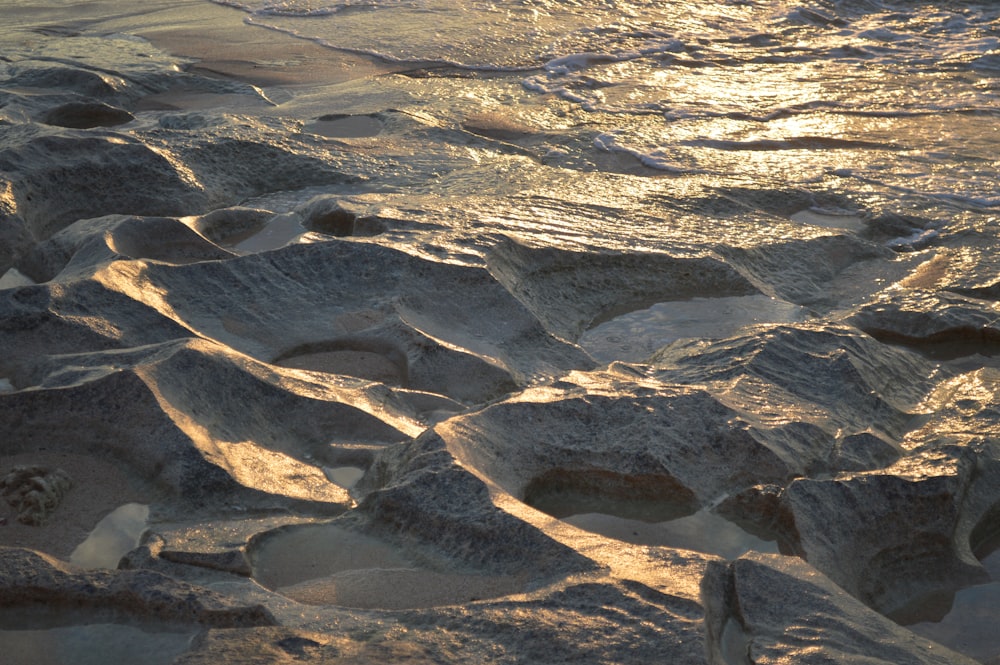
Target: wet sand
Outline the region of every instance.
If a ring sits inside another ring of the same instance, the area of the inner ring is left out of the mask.
[[[74,483],[59,505],[41,526],[18,523],[16,510],[5,501],[0,500],[0,544],[12,547],[24,547],[48,553],[67,561],[71,554],[103,517],[123,504],[148,499],[120,469],[93,456],[60,452],[34,452],[14,455],[0,455],[0,477],[5,476],[13,467],[32,465],[63,469]]]

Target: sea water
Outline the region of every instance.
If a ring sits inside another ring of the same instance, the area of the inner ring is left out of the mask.
[[[247,23],[313,40],[332,49],[360,53],[424,68],[449,67],[466,73],[456,86],[413,85],[425,111],[437,116],[454,113],[471,98],[513,117],[540,107],[581,110],[593,131],[592,144],[602,152],[627,154],[646,167],[673,174],[711,174],[722,179],[740,175],[762,188],[781,182],[786,187],[807,186],[834,176],[842,194],[873,190],[893,193],[912,205],[978,210],[998,205],[994,184],[997,76],[1000,71],[999,10],[995,3],[874,1],[664,2],[649,0],[614,2],[603,0],[491,2],[480,0],[375,0],[332,2],[321,0],[219,0],[247,11]],[[474,74],[508,73],[500,84],[488,85]],[[552,150],[567,149],[553,140]]]

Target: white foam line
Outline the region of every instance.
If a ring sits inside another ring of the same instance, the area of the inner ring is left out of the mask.
[[[294,30],[256,21],[254,12],[243,20],[247,24],[271,30],[304,40],[312,42],[329,49],[352,54],[370,56],[390,63],[420,65],[441,65],[469,71],[498,72],[518,72],[535,71],[542,68],[542,64],[515,66],[485,65],[473,65],[445,59],[431,58],[407,58],[394,56],[371,49],[352,48],[333,44],[324,39],[306,36]]]

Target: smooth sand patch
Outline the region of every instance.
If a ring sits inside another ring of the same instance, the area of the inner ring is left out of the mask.
[[[381,609],[409,609],[466,603],[523,592],[524,579],[508,576],[487,576],[438,573],[420,569],[379,569],[369,568],[342,572],[335,575],[307,581],[292,586],[277,588],[279,593],[304,604],[319,605],[335,605],[354,608]]]
[[[0,456],[0,475],[6,475],[15,466],[36,465],[63,469],[71,478],[73,485],[44,524],[35,527],[17,522],[17,511],[4,500],[0,500],[0,545],[30,548],[67,560],[78,545],[84,541],[103,517],[123,504],[134,502],[149,502],[130,483],[124,472],[115,466],[86,455],[52,452],[38,452]]]
[[[401,550],[370,536],[327,525],[289,528],[276,532],[261,540],[253,552],[255,579],[263,585],[301,603],[316,605],[335,605],[358,608],[405,609],[464,603],[522,592],[526,581],[520,577],[437,572],[415,565]]]

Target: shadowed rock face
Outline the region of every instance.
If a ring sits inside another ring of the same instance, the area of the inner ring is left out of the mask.
[[[566,117],[542,132],[543,118],[504,118],[456,107],[452,121],[408,109],[341,113],[326,107],[353,103],[351,86],[314,96],[278,90],[279,104],[248,83],[199,76],[142,41],[85,38],[71,57],[11,52],[0,69],[0,491],[14,509],[0,542],[34,528],[32,544],[60,537],[45,517],[68,512],[65,474],[78,494],[120,473],[132,499],[151,506],[145,534],[114,570],[80,570],[44,551],[0,546],[0,643],[10,617],[28,617],[14,628],[85,626],[98,614],[117,626],[129,618],[198,635],[174,662],[657,663],[704,665],[815,663],[961,665],[972,662],[904,626],[941,617],[956,592],[992,580],[980,561],[1000,542],[1000,397],[994,235],[985,221],[949,233],[928,216],[895,211],[897,193],[827,191],[827,185],[752,187],[696,173],[649,179],[596,145],[594,114]],[[657,340],[637,313],[662,303],[702,307],[723,321],[722,299],[776,303],[735,323],[676,325],[687,334],[603,364],[589,354],[584,332],[634,314],[620,328]],[[823,138],[701,142],[717,152],[876,149],[881,143]],[[455,78],[443,69],[377,79],[404,106]],[[725,535],[781,553],[718,556],[711,539]],[[106,473],[33,464],[43,456],[92,456]],[[521,78],[462,72],[472,84],[522,90]],[[681,522],[704,530],[697,539],[676,539]]]
[[[757,554],[745,556],[730,563],[712,563],[702,586],[707,613],[706,624],[710,637],[710,662],[782,663],[791,660],[802,663],[849,662],[971,664],[976,662],[954,653],[942,653],[936,644],[917,636],[887,619],[873,614],[827,579],[817,574],[806,564],[793,558]],[[803,648],[801,644],[812,642],[818,633],[833,636],[832,644],[822,650]]]
[[[264,607],[241,605],[206,589],[200,589],[152,571],[134,570],[76,572],[60,562],[28,550],[3,547],[0,551],[0,568],[3,572],[4,585],[0,590],[0,607],[6,608],[20,606],[45,605],[51,610],[81,609],[92,612],[116,613],[119,619],[155,620],[227,628],[241,626],[260,626],[273,625],[274,619]]]

